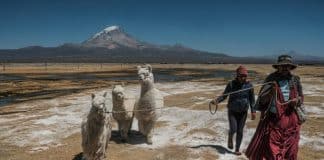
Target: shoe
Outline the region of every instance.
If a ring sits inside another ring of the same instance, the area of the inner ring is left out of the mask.
[[[233,141],[232,136],[229,136],[228,139],[228,147],[229,149],[233,149]]]
[[[242,153],[238,151],[235,151],[234,154],[238,156],[242,155]]]

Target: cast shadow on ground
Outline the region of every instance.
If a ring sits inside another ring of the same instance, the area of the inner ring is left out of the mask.
[[[146,140],[145,136],[138,131],[131,130],[129,133],[128,138],[129,136],[128,140],[129,138],[128,142],[123,142],[118,131],[114,130],[113,130],[111,134],[111,138],[110,141],[112,141],[116,143],[117,144],[119,144],[123,143],[135,145],[138,144],[142,144],[146,143]]]
[[[208,147],[215,149],[218,153],[223,154],[229,153],[230,154],[234,154],[234,152],[231,152],[233,151],[227,149],[227,148],[220,145],[197,145],[199,146],[195,146],[189,147],[194,149]]]
[[[119,132],[115,130],[113,130],[111,134],[110,142],[108,143],[115,142],[116,144],[120,144],[124,143],[134,145],[138,144],[142,144],[146,143],[146,138],[138,131],[131,130],[129,134],[129,141],[127,142],[123,142],[121,139]],[[84,160],[82,159],[83,153],[81,152],[78,154],[74,155],[74,158],[71,160]]]
[[[83,154],[83,152],[79,152],[81,153],[74,155],[74,158],[71,160],[82,160]]]

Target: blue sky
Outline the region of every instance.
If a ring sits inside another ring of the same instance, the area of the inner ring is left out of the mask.
[[[53,0],[49,1],[43,0],[0,0],[0,49],[27,47],[31,45],[52,46],[57,46],[66,42],[79,43],[108,26],[113,25],[119,25],[128,33],[141,40],[158,44],[170,44],[179,43],[192,48],[214,52],[219,52],[237,56],[277,54],[281,52],[293,50],[300,53],[320,56],[324,55],[324,1],[318,0],[278,0],[266,1],[258,0],[252,1],[244,0],[240,1],[228,0],[219,1],[215,0],[206,1],[179,1],[163,0],[159,1],[121,0],[86,1],[80,0]]]

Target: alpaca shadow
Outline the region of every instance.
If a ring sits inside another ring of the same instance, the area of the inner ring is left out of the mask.
[[[234,152],[231,152],[233,151],[227,149],[226,147],[219,145],[200,145],[191,147],[189,147],[194,149],[208,147],[215,149],[218,153],[223,154],[229,153],[230,154],[234,154]]]
[[[81,153],[74,155],[74,158],[71,160],[83,160],[83,152],[79,152]]]
[[[111,136],[110,141],[114,141],[117,144],[125,143],[134,145],[139,144],[145,144],[146,142],[146,138],[143,134],[138,131],[131,130],[128,135],[128,142],[126,142],[122,141],[119,131],[113,130],[111,134]]]

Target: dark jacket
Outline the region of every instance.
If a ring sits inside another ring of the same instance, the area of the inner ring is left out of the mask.
[[[228,94],[226,93],[232,92],[243,89],[250,88],[252,88],[251,89],[236,93],[229,95],[228,105],[227,106],[229,110],[236,112],[243,112],[247,111],[249,107],[251,108],[251,112],[255,112],[254,106],[255,102],[254,92],[253,86],[250,82],[241,83],[236,79],[228,83],[223,93],[224,94]],[[227,98],[227,95],[222,95],[224,96],[220,96],[217,100],[219,103],[223,101]]]

